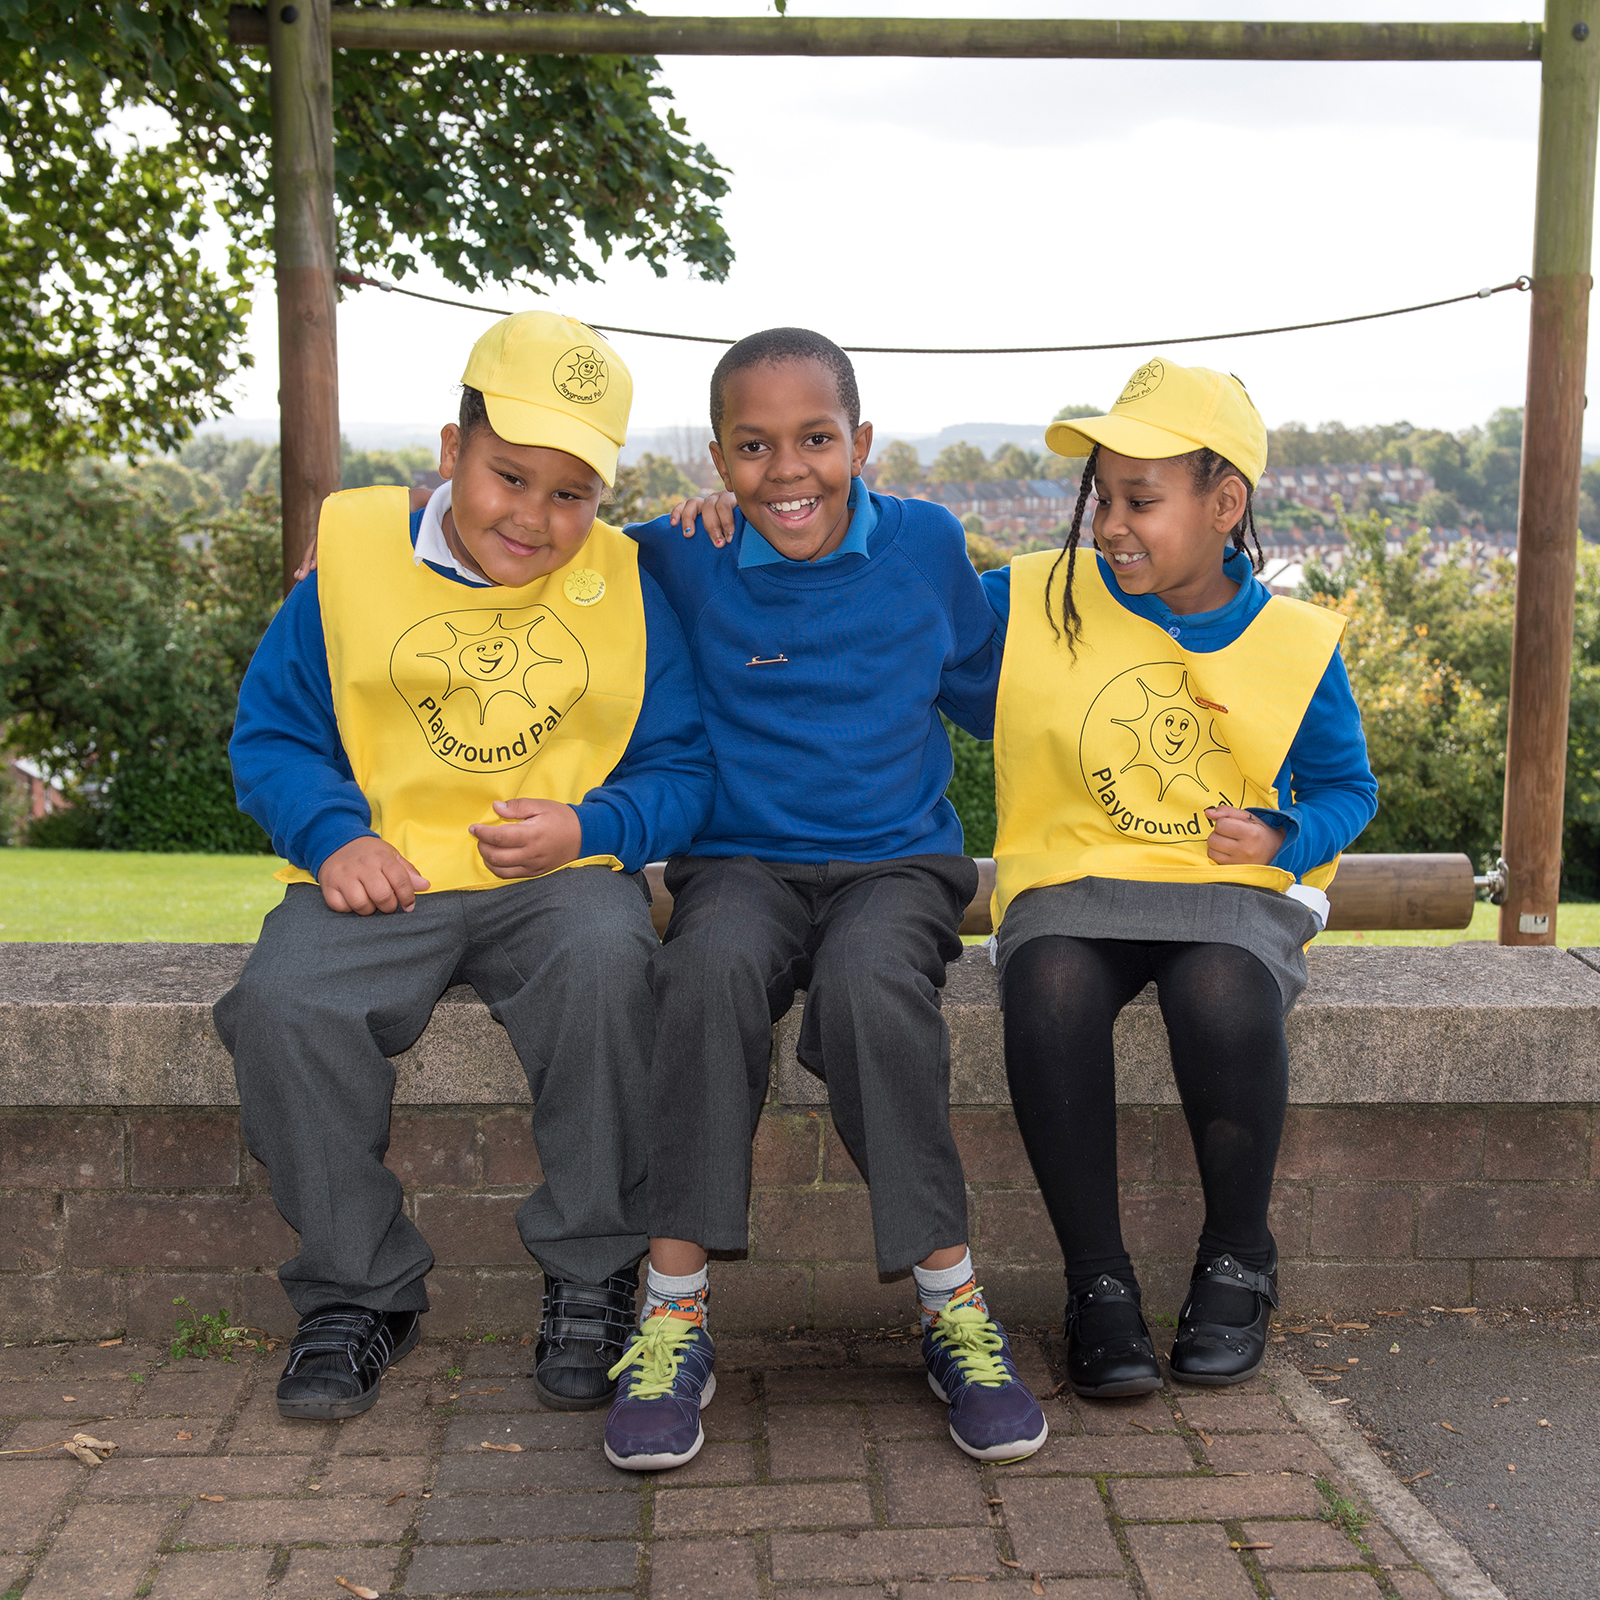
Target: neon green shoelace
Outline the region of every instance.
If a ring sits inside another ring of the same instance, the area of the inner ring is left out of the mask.
[[[617,1380],[630,1366],[639,1368],[628,1389],[630,1399],[657,1399],[670,1394],[681,1366],[688,1353],[684,1347],[700,1325],[670,1316],[658,1315],[650,1318],[631,1343],[622,1357],[610,1370],[608,1376]]]
[[[947,1348],[955,1358],[968,1382],[993,1387],[1002,1386],[1012,1381],[1000,1355],[1003,1346],[1001,1337],[987,1311],[980,1306],[966,1301],[947,1305],[932,1329],[933,1338]]]

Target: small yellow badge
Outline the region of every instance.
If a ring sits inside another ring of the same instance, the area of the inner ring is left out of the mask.
[[[605,581],[599,572],[586,568],[575,569],[566,576],[563,583],[564,594],[574,604],[586,607],[598,603],[604,596],[606,588]]]

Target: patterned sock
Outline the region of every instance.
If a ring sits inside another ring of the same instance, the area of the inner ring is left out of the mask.
[[[975,1272],[969,1250],[956,1265],[943,1269],[912,1268],[917,1290],[922,1326],[924,1331],[934,1322],[951,1299],[969,1288],[975,1289]]]
[[[708,1268],[704,1266],[695,1273],[678,1276],[661,1274],[652,1265],[647,1268],[645,1302],[640,1323],[659,1312],[704,1326],[707,1320],[708,1294]]]

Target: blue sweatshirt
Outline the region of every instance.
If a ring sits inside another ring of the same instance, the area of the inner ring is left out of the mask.
[[[954,767],[940,711],[979,738],[991,738],[1003,639],[966,553],[964,530],[946,508],[871,494],[870,511],[858,487],[851,536],[835,558],[814,564],[776,558],[736,512],[735,547],[719,551],[702,531],[689,540],[664,517],[625,530],[640,543],[641,564],[657,581],[684,625],[717,769],[714,811],[693,842],[693,854],[793,862],[878,861],[925,853],[961,853],[961,823],[944,794]],[[864,549],[852,548],[857,522],[871,522]]]
[[[1280,797],[1290,796],[1292,802],[1283,809],[1248,808],[1272,827],[1286,830],[1285,841],[1271,864],[1299,877],[1334,858],[1357,838],[1376,813],[1377,783],[1371,772],[1359,713],[1340,654],[1336,648],[1315,691],[1275,785]],[[1240,586],[1232,600],[1218,610],[1178,616],[1154,595],[1132,596],[1122,593],[1109,564],[1096,553],[1108,592],[1131,612],[1158,624],[1187,650],[1205,654],[1234,642],[1272,596],[1241,552],[1229,552],[1223,569]],[[1009,568],[983,573],[982,585],[1003,627],[1010,620]]]
[[[239,807],[262,825],[280,856],[315,875],[330,854],[359,837],[372,836],[370,807],[354,779],[337,727],[315,571],[291,591],[259,645],[244,679],[229,750]],[[643,704],[630,743],[612,774],[577,805],[584,855],[614,855],[632,872],[654,858],[685,849],[710,813],[713,771],[691,665],[677,618],[648,574],[640,572],[648,651]],[[453,574],[427,562],[441,581],[472,587]],[[420,509],[411,515],[411,540],[415,543],[422,516]]]

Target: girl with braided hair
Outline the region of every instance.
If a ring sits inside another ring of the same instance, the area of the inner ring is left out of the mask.
[[[1018,1123],[1066,1262],[1068,1371],[1075,1392],[1096,1397],[1148,1393],[1162,1381],[1118,1217],[1113,1023],[1122,1009],[1154,981],[1205,1196],[1205,1221],[1170,1360],[1174,1377],[1198,1386],[1241,1383],[1261,1368],[1279,1264],[1266,1216],[1288,1095],[1284,1018],[1306,984],[1304,948],[1324,925],[1337,857],[1373,818],[1377,799],[1359,716],[1337,648],[1345,621],[1336,612],[1272,595],[1260,581],[1251,499],[1266,457],[1266,428],[1237,378],[1155,359],[1139,368],[1108,415],[1052,424],[1045,437],[1056,453],[1088,457],[1065,549],[1020,557],[982,580],[1007,629],[996,722],[997,830],[994,957],[1000,969],[1008,1079]],[[1089,515],[1093,553],[1080,543]]]

